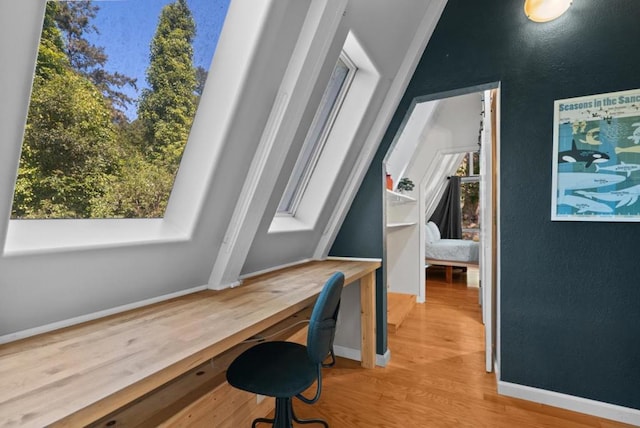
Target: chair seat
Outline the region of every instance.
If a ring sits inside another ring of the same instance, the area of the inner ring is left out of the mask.
[[[240,389],[258,394],[274,397],[292,397],[310,387],[317,378],[317,365],[310,361],[306,347],[297,343],[280,341],[261,343],[245,351],[232,362],[227,371],[227,380],[233,386]]]

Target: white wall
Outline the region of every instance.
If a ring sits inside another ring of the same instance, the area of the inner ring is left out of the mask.
[[[294,165],[308,125],[302,127],[294,143],[293,150],[288,156],[274,190],[274,196],[267,207],[242,271],[243,275],[267,268],[313,257],[319,240],[326,231],[327,224],[340,197],[345,183],[369,133],[374,126],[379,111],[397,74],[409,46],[429,6],[429,2],[414,0],[405,0],[390,2],[383,0],[351,0],[347,7],[346,14],[333,42],[319,81],[314,91],[313,100],[305,114],[305,123],[310,124],[331,72],[336,62],[349,30],[354,35],[379,75],[379,80],[364,116],[359,120],[353,142],[341,164],[338,174],[331,186],[328,198],[322,203],[318,217],[312,226],[290,231],[269,231],[280,198]]]
[[[395,190],[400,179],[405,176],[405,172],[418,148],[422,141],[422,137],[426,127],[430,120],[439,101],[433,101],[416,104],[412,112],[407,121],[401,129],[400,135],[396,137],[386,158],[386,172],[390,174],[393,180]]]
[[[176,182],[167,213],[168,220],[184,231],[183,237],[170,242],[163,240],[140,243],[80,246],[74,249],[45,249],[11,254],[5,246],[0,262],[0,336],[19,331],[207,284],[213,261],[220,246],[242,183],[247,174],[251,157],[259,140],[310,2],[292,0],[261,3],[261,8],[249,0],[233,1],[227,18],[254,22],[249,27],[237,26],[242,35],[239,52],[224,44],[224,31],[214,61],[228,61],[243,68],[222,85],[207,85]],[[0,32],[1,80],[8,89],[0,100],[2,143],[0,147],[0,169],[3,175],[0,190],[2,238],[7,227],[18,157],[24,125],[45,1],[0,2],[0,16],[3,20]],[[228,54],[229,58],[218,56],[220,52]],[[189,168],[189,160],[197,167]],[[273,25],[261,25],[266,20]]]
[[[479,150],[478,140],[481,117],[481,92],[428,102],[438,103],[429,122],[420,138],[420,143],[405,172],[416,184],[420,183],[423,192],[421,196],[425,202],[425,209],[427,218],[431,215],[447,183],[447,177],[455,173],[464,153]]]
[[[164,220],[148,225],[144,220],[122,221],[106,234],[98,222],[87,221],[84,225],[108,236],[107,241],[64,246],[56,244],[55,227],[33,234],[35,241],[48,239],[47,246],[25,245],[24,237],[9,216],[45,0],[0,2],[0,121],[0,246],[0,342],[28,330],[170,294],[183,292],[208,285],[247,177],[290,63],[290,58],[301,38],[308,37],[304,29],[311,10],[327,7],[342,16],[340,25],[324,35],[333,41],[320,61],[320,79],[314,88],[309,106],[305,108],[296,137],[284,144],[287,152],[276,183],[268,192],[269,198],[243,271],[250,272],[312,257],[354,164],[362,154],[360,149],[372,129],[379,125],[378,110],[385,103],[410,43],[415,39],[417,26],[431,18],[430,34],[444,5],[442,1],[403,0],[392,2],[381,0],[282,0],[271,1],[233,0],[226,19],[240,24],[223,30],[210,75],[223,74],[223,82],[209,81],[205,89]],[[299,149],[296,144],[312,116],[326,81],[348,31],[352,31],[373,63],[380,79],[354,136],[356,143],[345,155],[313,230],[268,236],[267,231]],[[130,231],[145,229],[151,234],[148,239],[131,240],[126,233],[125,222]],[[303,75],[302,83],[309,85],[317,78]],[[425,14],[437,2],[435,18]],[[389,121],[396,105],[387,107]],[[403,90],[396,87],[398,102]],[[412,69],[403,78],[408,82]]]

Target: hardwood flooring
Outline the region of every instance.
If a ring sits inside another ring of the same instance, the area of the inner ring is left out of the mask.
[[[387,299],[387,329],[389,334],[396,333],[401,326],[404,320],[416,304],[416,296],[407,294],[388,292]]]
[[[371,370],[362,369],[357,362],[339,359],[334,368],[325,370],[322,398],[315,405],[305,405],[295,399],[294,407],[299,417],[324,417],[333,428],[376,427],[392,428],[487,427],[507,428],[536,427],[554,428],[605,427],[623,427],[627,425],[564,410],[497,395],[495,375],[484,372],[483,328],[478,300],[478,288],[466,285],[466,280],[477,281],[477,273],[471,270],[467,273],[455,273],[453,284],[445,284],[444,272],[428,272],[427,303],[415,306],[396,333],[389,335],[388,342],[392,357],[388,367]]]

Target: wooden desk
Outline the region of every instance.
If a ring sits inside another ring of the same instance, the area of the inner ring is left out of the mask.
[[[84,426],[124,406],[156,388],[229,349],[255,334],[313,304],[327,278],[336,270],[345,273],[345,285],[360,279],[361,297],[362,367],[375,367],[375,270],[380,266],[379,262],[328,260],[307,263],[247,279],[241,287],[219,291],[203,291],[75,326],[0,346],[0,427],[29,426]]]

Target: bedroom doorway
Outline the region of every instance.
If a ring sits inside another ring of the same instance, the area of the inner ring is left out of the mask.
[[[383,162],[385,178],[384,231],[385,282],[387,286],[388,324],[390,333],[400,326],[403,317],[393,312],[410,311],[412,304],[426,302],[425,252],[426,224],[436,207],[447,184],[447,177],[455,174],[461,161],[468,153],[478,152],[480,204],[479,208],[480,226],[478,273],[480,286],[478,296],[482,311],[485,335],[486,372],[492,372],[497,358],[497,327],[498,254],[499,226],[497,206],[498,197],[499,82],[440,94],[419,97],[414,100]]]

